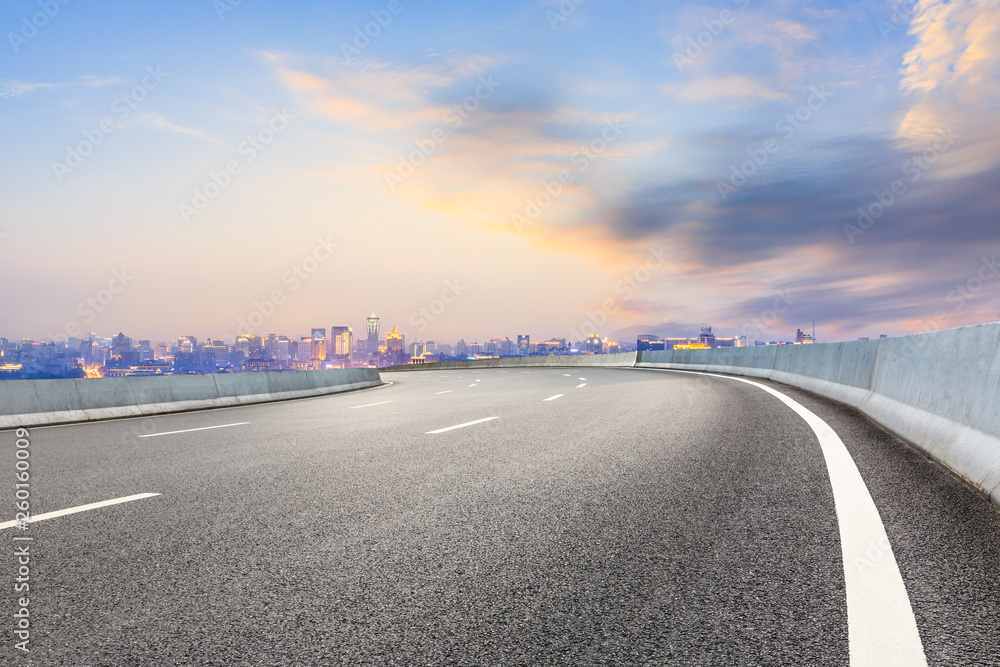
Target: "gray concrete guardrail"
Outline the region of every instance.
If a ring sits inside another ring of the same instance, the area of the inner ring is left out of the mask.
[[[1000,505],[1000,322],[878,340],[794,346],[776,346],[706,350],[651,351],[639,353],[636,367],[705,371],[768,379],[809,390],[854,407],[887,429],[904,438],[988,494],[993,502]]]
[[[586,354],[496,358],[413,364],[383,368],[383,372],[488,368],[547,367],[632,367],[636,360],[636,353],[615,353],[613,354]]]
[[[993,502],[1000,506],[1000,322],[870,341],[697,350],[651,351],[605,355],[568,355],[459,361],[395,367],[383,371],[422,371],[475,368],[556,367],[591,366],[655,368],[710,372],[767,379],[808,390],[856,408],[888,430],[907,440],[988,494]]]
[[[24,380],[0,381],[0,428],[10,428],[139,416],[294,399],[336,393],[382,385],[378,369],[342,369],[338,370],[196,375],[179,375],[94,379]]]

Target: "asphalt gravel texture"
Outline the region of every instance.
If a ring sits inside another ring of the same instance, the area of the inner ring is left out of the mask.
[[[774,397],[751,385],[702,375],[627,369],[538,368],[384,373],[391,386],[313,399],[145,418],[30,429],[32,513],[37,514],[149,491],[159,496],[31,524],[30,654],[14,650],[15,560],[8,556],[2,665],[848,665],[844,567],[830,482],[817,438],[803,420]],[[769,382],[832,425],[851,452],[881,515],[906,586],[929,665],[1000,665],[1000,513],[980,492],[852,409],[798,389]],[[0,432],[13,480],[15,435]],[[246,425],[140,438],[144,435],[236,423]],[[426,432],[489,417],[498,419],[443,433]],[[16,529],[0,532],[12,554]]]

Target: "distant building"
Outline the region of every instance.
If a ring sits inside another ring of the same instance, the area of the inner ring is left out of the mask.
[[[529,335],[517,335],[517,344],[518,352],[519,356],[529,356],[531,344]]]
[[[366,350],[367,355],[373,355],[378,354],[380,345],[379,335],[380,325],[380,321],[374,312],[366,320],[367,337]]]
[[[332,352],[334,359],[345,367],[351,367],[353,364],[353,351],[354,343],[352,330],[346,326],[333,326],[331,329],[331,336]]]
[[[648,351],[665,350],[665,342],[662,338],[652,335],[639,335],[637,338],[636,347],[637,351]]]
[[[716,348],[716,339],[711,326],[707,327],[702,327],[698,340],[699,343],[704,346],[710,348]]]
[[[800,329],[797,329],[795,337],[795,343],[800,344],[813,344],[813,337],[810,333],[804,332]]]

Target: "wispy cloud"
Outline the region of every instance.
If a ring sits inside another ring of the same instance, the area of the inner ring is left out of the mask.
[[[202,131],[196,129],[179,126],[168,121],[161,115],[153,112],[143,112],[138,116],[138,120],[147,126],[159,130],[171,132],[188,136],[210,143],[218,143]]]
[[[663,87],[664,92],[686,102],[710,102],[733,99],[754,100],[791,99],[787,93],[773,90],[751,77],[744,75],[732,75],[721,77],[703,77],[688,83],[676,84],[668,84]]]
[[[14,80],[0,80],[0,98],[15,98],[25,96],[36,90],[45,89],[52,89],[62,87],[60,84],[44,83],[40,82],[25,82]]]
[[[1000,99],[1000,49],[1000,0],[956,0],[946,3],[933,0],[922,0],[915,9],[910,31],[916,42],[903,59],[901,88],[913,100],[899,127],[898,136],[910,150],[924,150],[931,146],[938,132],[949,127],[960,137],[960,144],[943,158],[944,168],[935,170],[940,175],[961,175],[986,170],[1000,163],[1000,135],[996,132],[997,104]]]

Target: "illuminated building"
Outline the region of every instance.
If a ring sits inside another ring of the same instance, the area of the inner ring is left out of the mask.
[[[333,326],[331,329],[332,352],[337,361],[342,363],[344,367],[350,368],[353,364],[353,351],[354,343],[352,330],[346,326]]]
[[[637,338],[636,347],[637,351],[656,351],[665,349],[665,343],[663,339],[654,335],[639,335]]]

